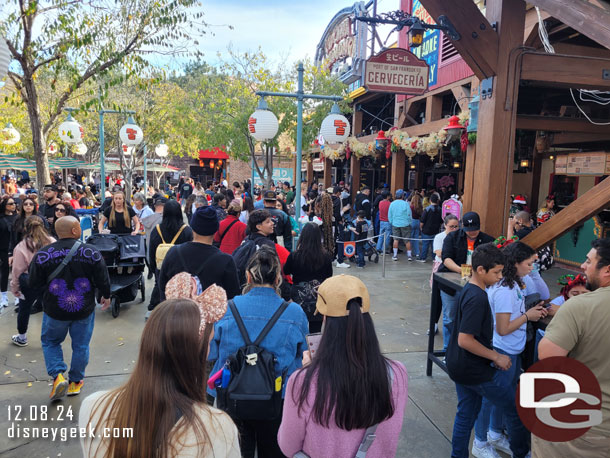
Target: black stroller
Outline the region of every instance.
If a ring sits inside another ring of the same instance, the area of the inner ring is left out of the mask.
[[[142,236],[103,234],[94,234],[87,239],[87,243],[94,245],[103,256],[109,272],[111,287],[111,313],[114,318],[118,317],[121,303],[135,301],[139,290],[141,294],[141,302],[145,301],[145,280],[143,274],[145,263],[145,245]]]
[[[376,248],[375,244],[371,243],[370,241],[366,241],[364,244],[365,256],[368,257],[369,262],[371,262],[378,263],[379,259],[379,254]]]

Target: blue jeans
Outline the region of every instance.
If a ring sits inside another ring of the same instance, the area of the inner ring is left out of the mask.
[[[423,234],[423,232],[421,236],[422,242],[422,248],[420,254],[420,259],[426,260],[428,256],[428,252],[433,250],[433,241],[435,236]],[[432,253],[433,259],[434,257],[434,253]]]
[[[458,303],[458,296],[457,292],[454,296],[451,296],[447,293],[441,290],[440,293],[442,305],[443,321],[443,351],[446,351],[451,335],[453,327],[452,325],[456,315]]]
[[[497,370],[492,380],[476,385],[464,385],[456,383],[458,403],[454,424],[452,439],[452,458],[469,458],[469,444],[471,431],[481,407],[482,399],[486,398],[494,405],[501,408],[504,412],[509,435],[510,447],[514,458],[523,458],[529,452],[529,434],[521,422],[516,409],[515,398],[515,389],[505,386],[501,381],[503,371]]]
[[[482,404],[480,412],[475,423],[475,438],[483,442],[487,441],[487,433],[490,427],[496,433],[502,433],[504,424],[504,412],[502,407],[494,405],[487,398],[483,398]],[[516,391],[518,379],[521,372],[521,359],[519,355],[512,355],[496,347],[493,348],[498,352],[509,356],[511,360],[511,367],[506,371],[498,371],[497,380],[501,385]]]
[[[365,246],[364,246],[366,242],[357,242],[356,244],[357,266],[360,267],[364,267],[365,265]]]
[[[72,358],[68,375],[70,381],[78,382],[84,379],[84,372],[89,360],[89,346],[94,326],[95,311],[86,318],[74,321],[64,321],[53,319],[45,313],[43,315],[41,338],[42,348],[48,375],[54,378],[59,374],[66,371],[67,366],[63,359],[63,354],[61,344],[65,339],[68,332],[70,333],[72,350]]]
[[[379,235],[380,231],[380,223],[379,214],[378,211],[375,215],[374,222],[374,233],[375,235]]]
[[[392,227],[390,223],[384,221],[380,221],[380,229],[379,236],[377,243],[377,249],[380,253],[382,251],[383,245],[384,234],[387,234],[387,241],[386,245],[385,250],[387,250],[390,244],[390,238],[392,234]]]
[[[419,239],[421,238],[420,219],[413,219],[411,226],[411,238],[416,240],[411,240],[412,255],[417,258],[420,254],[420,243]]]

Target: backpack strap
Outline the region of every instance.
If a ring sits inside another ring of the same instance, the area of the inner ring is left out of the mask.
[[[218,243],[221,244],[225,236],[229,231],[234,224],[240,221],[237,219],[233,221],[232,221],[225,230],[220,237],[220,239]]]
[[[367,454],[368,450],[374,441],[376,437],[375,433],[378,426],[378,424],[375,424],[366,429],[366,430],[357,452],[354,458],[365,458]],[[388,370],[390,377],[390,389],[392,385],[394,378],[394,372],[390,364],[388,364]]]
[[[161,238],[163,244],[167,244],[166,243],[163,237],[162,233],[160,229],[160,225],[158,224],[156,227],[158,233]]]
[[[283,313],[286,309],[290,303],[283,301],[282,305],[278,308],[267,324],[256,339],[254,343],[255,346],[260,346],[261,343],[267,335]]]
[[[246,345],[251,346],[252,342],[246,329],[242,319],[233,300],[232,299],[228,301],[228,305],[235,319],[237,325]]]
[[[187,226],[185,223],[179,230],[173,238],[170,244],[174,245],[176,241],[180,235]],[[159,226],[160,225],[156,226],[159,227]]]

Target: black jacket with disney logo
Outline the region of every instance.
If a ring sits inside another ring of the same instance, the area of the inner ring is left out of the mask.
[[[43,287],[43,311],[53,319],[64,321],[72,321],[84,319],[94,312],[95,306],[95,289],[99,290],[102,296],[108,298],[110,294],[110,281],[106,265],[102,256],[94,246],[84,243],[77,249],[73,257],[57,277],[49,283],[48,278],[68,254],[76,240],[65,238],[44,247],[34,255],[29,268],[29,283],[31,287]]]

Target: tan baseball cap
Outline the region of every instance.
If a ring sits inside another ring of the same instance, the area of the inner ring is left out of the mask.
[[[328,278],[318,287],[318,296],[316,306],[316,311],[323,315],[331,317],[342,317],[348,315],[347,305],[350,299],[360,298],[362,302],[362,313],[367,313],[370,308],[370,298],[368,290],[362,281],[356,277],[342,274]]]

